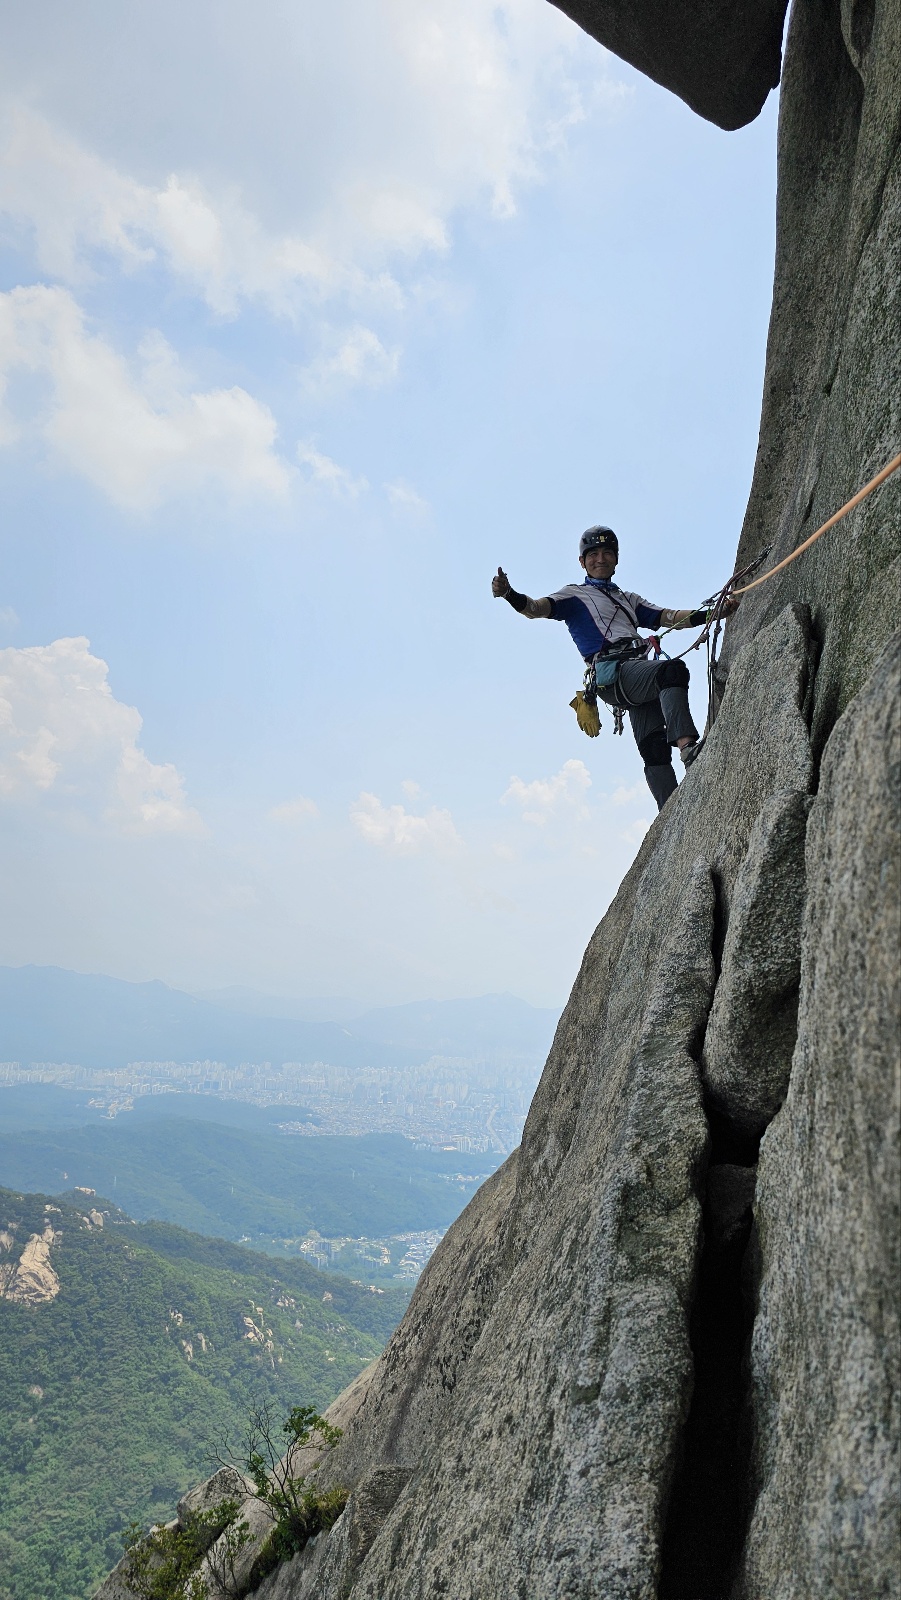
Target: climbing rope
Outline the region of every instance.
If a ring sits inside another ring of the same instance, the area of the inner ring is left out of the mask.
[[[734,574],[721,589],[701,603],[712,608],[698,638],[674,659],[679,659],[705,644],[707,653],[708,727],[713,722],[714,681],[718,643],[726,613],[726,601],[748,592],[763,583],[793,562],[865,499],[901,466],[901,454],[898,454],[861,489],[788,556],[764,573],[739,587],[734,587],[758,568],[770,553],[772,546],[768,546],[747,566]]]
[[[707,654],[708,730],[714,719],[714,695],[718,645],[723,622],[732,609],[726,606],[730,600],[746,593],[763,583],[793,562],[864,500],[901,466],[900,452],[861,489],[789,555],[758,577],[750,578],[771,553],[772,546],[767,546],[746,566],[733,574],[726,584],[702,602],[698,609],[710,608],[701,632],[693,642],[672,659],[680,659],[705,644]],[[593,661],[586,671],[584,687],[570,704],[576,711],[580,727],[593,738],[600,732]],[[675,630],[672,625],[647,642],[658,658],[663,653],[660,640]],[[618,709],[614,711],[616,733],[622,733],[623,711]],[[744,578],[751,580],[737,587]]]
[[[901,467],[901,454],[897,454],[887,465],[793,552],[769,571],[742,588],[731,591],[736,595],[747,592],[774,575],[795,560],[824,534],[866,498],[891,475]],[[735,577],[729,583],[734,583]]]

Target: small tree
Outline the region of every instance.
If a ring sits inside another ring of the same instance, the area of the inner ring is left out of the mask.
[[[125,1580],[139,1600],[210,1600],[210,1590],[200,1566],[205,1555],[207,1570],[218,1594],[240,1600],[283,1560],[289,1559],[320,1531],[332,1528],[349,1498],[347,1489],[319,1490],[298,1469],[301,1452],[318,1443],[324,1451],[332,1450],[342,1434],[311,1407],[295,1407],[280,1425],[268,1400],[252,1407],[242,1436],[234,1446],[226,1435],[212,1454],[216,1465],[238,1471],[254,1485],[250,1495],[269,1510],[274,1526],[247,1574],[239,1578],[236,1558],[253,1537],[238,1499],[225,1499],[204,1512],[189,1512],[177,1526],[152,1528],[148,1534],[135,1522],[125,1530],[126,1557]]]
[[[234,1558],[250,1537],[246,1522],[238,1518],[240,1503],[237,1499],[226,1499],[207,1511],[188,1513],[183,1524],[152,1528],[148,1534],[134,1521],[125,1530],[124,1539],[126,1554],[125,1580],[139,1600],[208,1600],[209,1589],[197,1568],[213,1540],[218,1540],[229,1553],[221,1577],[226,1578],[226,1564],[234,1579]],[[233,1593],[220,1578],[220,1571],[214,1571],[214,1578],[225,1593]]]
[[[216,1464],[239,1469],[252,1481],[254,1497],[269,1509],[275,1525],[252,1568],[251,1581],[254,1586],[282,1560],[289,1559],[320,1531],[331,1529],[345,1507],[349,1493],[344,1487],[323,1490],[309,1483],[306,1474],[298,1471],[302,1452],[318,1443],[324,1452],[332,1450],[341,1437],[341,1430],[332,1426],[312,1406],[293,1407],[286,1421],[279,1424],[268,1400],[253,1406],[243,1436],[235,1448],[226,1437],[214,1454]]]
[[[247,1521],[234,1515],[225,1526],[217,1539],[207,1551],[207,1566],[219,1592],[233,1600],[238,1600],[243,1591],[236,1572],[236,1561],[240,1552],[252,1538]],[[188,1594],[185,1600],[194,1600],[194,1596]],[[207,1593],[205,1589],[201,1600]]]

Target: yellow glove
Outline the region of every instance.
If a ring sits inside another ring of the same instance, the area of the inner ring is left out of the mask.
[[[583,692],[579,691],[570,703],[571,707],[575,710],[580,729],[588,736],[593,738],[599,735],[601,725],[596,703],[586,699]]]

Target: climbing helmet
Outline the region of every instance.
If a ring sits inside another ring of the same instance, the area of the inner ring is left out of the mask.
[[[600,548],[608,548],[618,553],[618,538],[611,528],[601,525],[596,525],[587,529],[581,536],[579,543],[579,557],[583,557],[589,551]]]

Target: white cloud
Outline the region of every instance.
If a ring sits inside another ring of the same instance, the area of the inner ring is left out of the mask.
[[[0,443],[34,437],[59,461],[86,478],[124,509],[145,513],[163,498],[212,485],[235,495],[283,496],[290,482],[289,470],[275,453],[276,423],[269,410],[240,387],[194,392],[170,348],[159,334],[146,339],[140,348],[141,369],[135,376],[112,346],[87,330],[82,312],[70,293],[60,288],[33,286],[0,294],[0,400],[6,391],[7,406],[0,413]],[[37,402],[16,412],[8,394],[9,379],[24,372],[37,378],[40,390]]]
[[[652,824],[652,819],[643,817],[636,819],[620,832],[620,838],[629,846],[637,849]]]
[[[433,807],[424,815],[416,815],[406,811],[402,805],[385,806],[374,794],[362,792],[350,810],[351,820],[360,834],[367,842],[397,854],[415,854],[425,850],[443,853],[459,848],[462,843],[449,811]]]
[[[199,814],[187,804],[182,779],[173,765],[152,763],[138,743],[143,721],[137,710],[116,700],[108,684],[108,664],[91,654],[87,638],[64,638],[45,646],[0,650],[0,796],[29,803],[50,793],[67,805],[100,817],[119,831],[135,834],[168,833],[196,834],[205,831]]]
[[[616,788],[610,798],[613,805],[619,807],[626,805],[641,804],[646,804],[648,800],[648,790],[645,782],[641,781],[631,787],[621,786]]]
[[[85,0],[77,30],[25,22],[5,44],[0,83],[7,109],[0,123],[0,204],[5,234],[41,277],[79,291],[122,274],[172,305],[177,294],[197,296],[219,317],[237,317],[249,303],[291,320],[305,347],[298,374],[308,399],[326,399],[355,386],[378,387],[394,382],[401,361],[397,326],[387,333],[378,320],[423,307],[424,277],[449,245],[457,216],[468,208],[510,216],[522,187],[539,180],[566,124],[583,116],[575,72],[584,61],[597,82],[598,49],[551,6],[529,0],[338,0],[324,11],[260,0],[251,22],[239,0],[199,0],[186,26],[183,9],[166,0],[123,30],[112,30],[103,0]],[[171,357],[168,388],[158,391],[165,364],[144,351],[143,369],[86,326],[77,304],[62,287],[16,290],[0,326],[0,385],[13,369],[40,374],[44,399],[28,418],[9,399],[0,441],[31,436],[127,510],[146,512],[166,498],[212,484],[234,493],[285,494],[291,473],[275,450],[276,423],[268,408],[238,386],[200,393]],[[415,491],[400,482],[385,487],[392,505],[415,515],[423,510]],[[358,492],[349,479],[332,478],[340,492]]]
[[[429,508],[428,502],[414,489],[403,480],[399,479],[391,483],[385,483],[383,487],[390,503],[396,508],[414,516],[421,516],[428,512]]]
[[[309,469],[310,481],[331,491],[336,496],[352,499],[369,489],[369,485],[365,477],[354,478],[352,474],[329,457],[318,451],[310,442],[299,442],[297,448],[298,461]]]
[[[303,369],[301,376],[304,387],[311,393],[326,395],[351,386],[381,387],[391,382],[396,375],[399,361],[399,351],[386,349],[376,333],[366,327],[357,325],[343,334],[339,346],[330,353],[321,355]]]
[[[584,800],[592,781],[583,761],[572,759],[566,762],[557,774],[547,779],[540,779],[527,783],[515,776],[511,777],[510,784],[501,799],[502,804],[511,802],[522,807],[522,821],[543,827],[550,819],[563,813],[574,814],[582,820],[590,814]]]
[[[539,178],[548,153],[584,111],[573,73],[584,61],[596,86],[601,53],[565,17],[535,0],[368,0],[338,0],[324,11],[260,0],[252,20],[238,0],[199,0],[186,27],[182,8],[165,0],[126,29],[110,32],[107,7],[89,0],[79,11],[79,30],[22,27],[8,40],[0,75],[16,99],[0,133],[0,206],[32,245],[41,271],[71,284],[113,264],[132,273],[162,267],[221,314],[234,315],[242,299],[258,299],[282,313],[333,292],[399,300],[392,269],[446,248],[455,213],[462,207],[486,207],[501,217],[515,211],[517,190]],[[52,121],[39,109],[60,82],[67,87]],[[99,129],[116,160],[97,152]],[[159,47],[177,37],[178,51]]]
[[[158,186],[143,184],[103,160],[30,108],[14,104],[5,118],[0,155],[0,210],[15,224],[30,231],[40,272],[75,286],[93,278],[112,262],[129,274],[160,265],[205,300],[215,313],[234,317],[243,299],[264,299],[277,311],[291,311],[290,289],[299,285],[318,293],[325,284],[335,288],[343,283],[342,269],[300,238],[268,236],[258,221],[227,188],[215,199],[194,175],[168,173]]]
[[[312,799],[301,796],[289,801],[284,802],[272,808],[269,813],[270,819],[280,824],[295,825],[317,817],[320,809]]]

